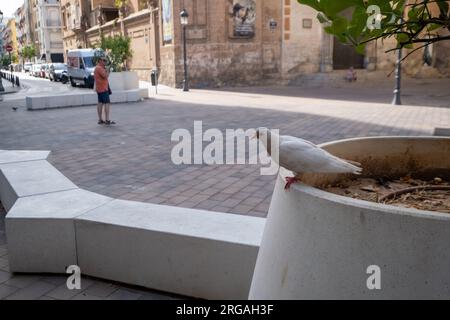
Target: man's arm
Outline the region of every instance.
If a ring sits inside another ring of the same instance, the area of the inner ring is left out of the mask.
[[[96,67],[99,69],[97,71],[99,75],[102,79],[107,79],[108,77],[107,73],[105,69],[100,67]]]

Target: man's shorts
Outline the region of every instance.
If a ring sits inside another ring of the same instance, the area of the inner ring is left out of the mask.
[[[104,91],[106,92],[97,93],[98,97],[98,103],[107,104],[111,103],[110,102],[109,92],[108,91]]]

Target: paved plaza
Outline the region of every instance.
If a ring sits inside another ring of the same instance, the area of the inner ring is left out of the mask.
[[[411,80],[404,92],[404,106],[392,106],[387,103],[392,92],[388,84],[381,82],[368,86],[352,85],[327,88],[270,87],[239,88],[214,90],[193,90],[188,93],[162,87],[158,95],[150,88],[151,98],[139,103],[113,105],[113,118],[119,124],[109,127],[97,125],[95,107],[82,107],[26,112],[23,99],[26,91],[9,95],[0,105],[0,149],[52,150],[50,161],[79,187],[112,197],[154,203],[265,217],[268,210],[275,177],[259,175],[259,165],[174,165],[171,161],[171,134],[175,129],[184,128],[192,132],[194,120],[203,120],[203,130],[210,128],[227,129],[266,127],[279,128],[282,134],[294,135],[319,143],[344,138],[385,135],[433,135],[435,128],[450,128],[450,96],[448,84],[440,80],[420,82]],[[179,296],[83,277],[81,290],[71,291],[66,288],[65,275],[13,274],[9,272],[7,248],[4,227],[4,210],[0,209],[0,299],[179,299]],[[71,89],[66,87],[54,93],[61,94]]]
[[[171,134],[175,129],[184,128],[193,131],[194,120],[203,120],[203,130],[210,128],[227,129],[267,127],[280,129],[281,133],[297,136],[319,143],[345,138],[384,135],[433,135],[435,128],[450,127],[450,98],[446,80],[410,81],[404,92],[404,102],[412,105],[396,106],[378,103],[390,99],[392,88],[381,81],[372,87],[359,85],[330,88],[264,87],[211,90],[192,90],[188,93],[163,87],[157,96],[151,88],[151,98],[139,103],[113,105],[112,118],[119,124],[109,127],[97,125],[95,107],[80,107],[28,112],[20,101],[12,99],[0,103],[0,149],[51,150],[50,162],[76,184],[82,188],[115,198],[264,217],[267,213],[275,178],[271,176],[260,176],[259,165],[174,165],[171,160]],[[413,103],[427,103],[431,106],[417,106]],[[367,96],[370,103],[362,102]],[[19,107],[17,111],[11,110],[15,106]]]

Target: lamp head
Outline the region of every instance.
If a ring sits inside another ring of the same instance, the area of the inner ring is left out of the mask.
[[[180,13],[180,19],[181,25],[187,25],[188,23],[188,19],[189,15],[186,9],[183,9]]]

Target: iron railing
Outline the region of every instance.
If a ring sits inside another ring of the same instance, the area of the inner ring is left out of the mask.
[[[20,81],[19,77],[15,75],[12,73],[1,71],[0,72],[0,76],[4,79],[10,82],[11,82],[13,87],[15,86],[20,87]]]

